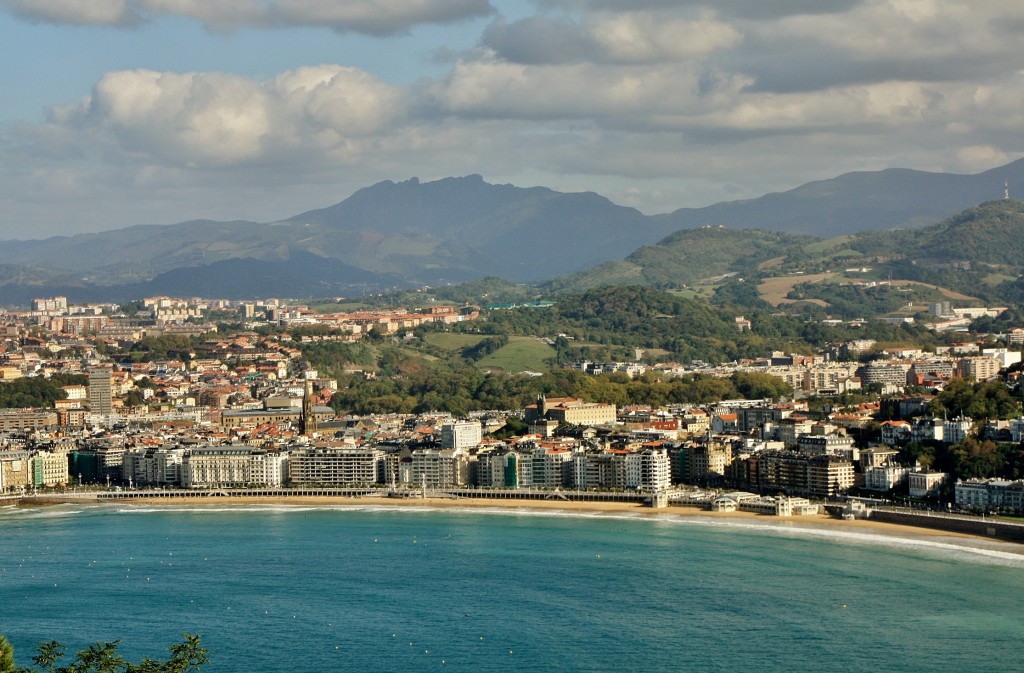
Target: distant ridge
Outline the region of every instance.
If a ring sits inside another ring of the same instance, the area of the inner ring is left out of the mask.
[[[230,297],[279,295],[344,294],[420,284],[440,285],[496,276],[515,282],[536,282],[575,274],[592,275],[584,287],[614,277],[618,283],[634,279],[658,285],[684,278],[689,282],[731,269],[730,247],[755,264],[793,242],[760,235],[760,250],[746,249],[752,235],[731,238],[724,234],[685,235],[681,232],[709,225],[826,237],[931,224],[1001,195],[1004,182],[1024,193],[1024,159],[975,175],[955,175],[900,169],[847,174],[758,198],[648,216],[594,193],[560,193],[547,188],[488,184],[479,174],[424,182],[414,178],[401,182],[384,181],[360,190],[340,203],[272,223],[197,220],[174,225],[140,225],[124,229],[43,240],[7,241],[0,245],[0,301],[11,303],[25,285],[36,295],[65,288],[69,299],[76,291],[98,296],[134,291],[156,294],[180,293]],[[672,245],[645,250],[673,234]],[[656,270],[660,264],[676,267],[669,275]],[[605,264],[600,274],[591,270]]]
[[[675,230],[711,224],[740,228],[759,228],[796,234],[808,234],[826,238],[869,230],[917,227],[933,223],[986,201],[1002,196],[1004,181],[1024,195],[1024,158],[1006,165],[973,175],[935,173],[906,169],[891,169],[873,172],[852,172],[831,179],[812,182],[785,192],[768,194],[755,199],[719,203],[704,208],[682,209],[654,218],[670,222]]]

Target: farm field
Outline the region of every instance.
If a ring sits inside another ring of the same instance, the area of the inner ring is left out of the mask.
[[[544,361],[555,356],[555,350],[536,337],[512,336],[509,343],[488,356],[479,361],[478,365],[482,368],[499,369],[512,373],[525,371],[546,372],[550,370],[550,366]]]
[[[785,296],[798,284],[820,282],[838,275],[834,273],[820,273],[818,274],[807,274],[775,277],[767,279],[758,285],[758,291],[762,299],[775,306],[783,304],[795,303],[796,301]],[[827,307],[827,303],[819,299],[809,299],[805,301]]]
[[[453,351],[472,346],[484,339],[489,335],[471,334],[465,334],[442,332],[435,332],[425,335],[424,340],[431,345],[449,351]]]

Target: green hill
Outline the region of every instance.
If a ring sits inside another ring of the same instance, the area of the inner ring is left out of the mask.
[[[663,289],[684,287],[703,281],[711,281],[730,274],[744,275],[757,273],[759,265],[781,257],[780,263],[792,263],[808,259],[806,248],[819,240],[809,236],[799,236],[756,229],[730,229],[722,227],[704,227],[679,231],[650,246],[641,247],[621,262],[610,262],[559,280],[552,284],[553,289],[583,290],[606,285],[644,285]]]
[[[1024,265],[1024,202],[1013,200],[988,201],[936,224],[914,230],[862,233],[849,242],[849,247],[868,255],[898,255],[924,263],[935,262],[941,263],[966,262],[1017,267]]]

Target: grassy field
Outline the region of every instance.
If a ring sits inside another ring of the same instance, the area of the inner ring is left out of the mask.
[[[820,282],[834,276],[834,273],[821,273],[819,274],[809,274],[773,277],[767,279],[758,285],[758,291],[762,299],[775,306],[783,304],[793,303],[797,300],[790,299],[785,296],[798,284]],[[807,301],[824,306],[829,305],[825,302],[818,299],[808,299]]]
[[[820,254],[837,247],[844,245],[854,238],[851,236],[840,236],[828,239],[809,244],[803,248],[809,254]]]
[[[782,265],[785,261],[787,257],[780,256],[761,262],[758,266],[758,270],[761,271],[771,268],[777,267]]]
[[[944,296],[950,299],[968,301],[977,300],[976,298],[939,286],[923,282],[906,280],[893,280],[891,285],[898,286],[910,286],[915,285],[933,289],[938,291]]]
[[[464,334],[441,332],[429,333],[425,336],[425,340],[428,344],[449,351],[455,351],[470,346],[472,346],[484,339],[487,335],[471,334]]]
[[[982,280],[986,285],[993,287],[1002,283],[1016,280],[1017,276],[995,273],[990,273]]]
[[[513,373],[525,371],[546,372],[550,370],[550,366],[545,363],[545,359],[554,357],[555,353],[554,349],[535,337],[512,336],[508,344],[480,361],[478,365],[483,368],[500,369]]]

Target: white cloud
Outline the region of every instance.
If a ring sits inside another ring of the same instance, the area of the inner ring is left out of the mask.
[[[275,0],[270,7],[269,14],[286,25],[301,25],[308,26],[327,25],[341,31],[350,30],[375,34],[386,34],[404,31],[413,25],[424,23],[445,23],[489,15],[493,10],[486,0]]]
[[[92,94],[78,105],[53,110],[51,130],[78,131],[82,142],[102,143],[108,152],[115,148],[127,156],[143,156],[149,160],[177,166],[232,166],[280,160],[280,155],[296,151],[319,156],[343,153],[350,143],[381,131],[405,113],[402,92],[355,68],[327,65],[288,71],[265,83],[224,73],[166,73],[147,70],[120,71],[107,74],[93,87]]]
[[[215,30],[230,30],[241,27],[323,26],[342,32],[352,31],[378,35],[400,33],[420,24],[447,23],[489,15],[494,11],[487,0],[0,0],[1,7],[26,20],[60,24],[87,25],[128,26],[163,16],[178,16],[194,19]]]
[[[652,64],[693,60],[738,44],[743,37],[733,26],[706,16],[690,19],[659,13],[627,12],[619,14],[602,13],[590,16],[578,23],[567,17],[532,17],[511,23],[500,20],[494,23],[484,35],[483,42],[499,57],[510,61],[531,64],[548,64],[586,62],[610,64]]]
[[[952,0],[809,0],[692,2],[597,0],[565,3],[522,20],[495,19],[474,48],[452,63],[447,73],[405,86],[389,85],[365,70],[339,65],[309,66],[258,79],[227,73],[120,70],[102,76],[83,100],[53,107],[47,123],[10,129],[0,143],[0,211],[43,219],[54,202],[72,204],[74,227],[94,228],[204,216],[271,219],[332,202],[375,180],[482,173],[489,181],[595,189],[651,212],[780,190],[843,172],[900,166],[970,173],[1024,154],[1024,92],[1015,26],[1024,27],[1024,8],[993,0],[957,4]],[[22,5],[97,23],[128,23],[170,15],[189,16],[221,31],[237,26],[324,25],[340,30],[387,32],[425,21],[445,21],[490,10],[485,1],[309,3],[301,0],[96,0],[88,5],[52,0],[0,0],[9,10]]]
[[[80,25],[97,25],[126,26],[138,24],[141,20],[140,13],[125,0],[0,0],[0,8],[4,8],[17,16],[31,21],[47,23],[66,23]]]

